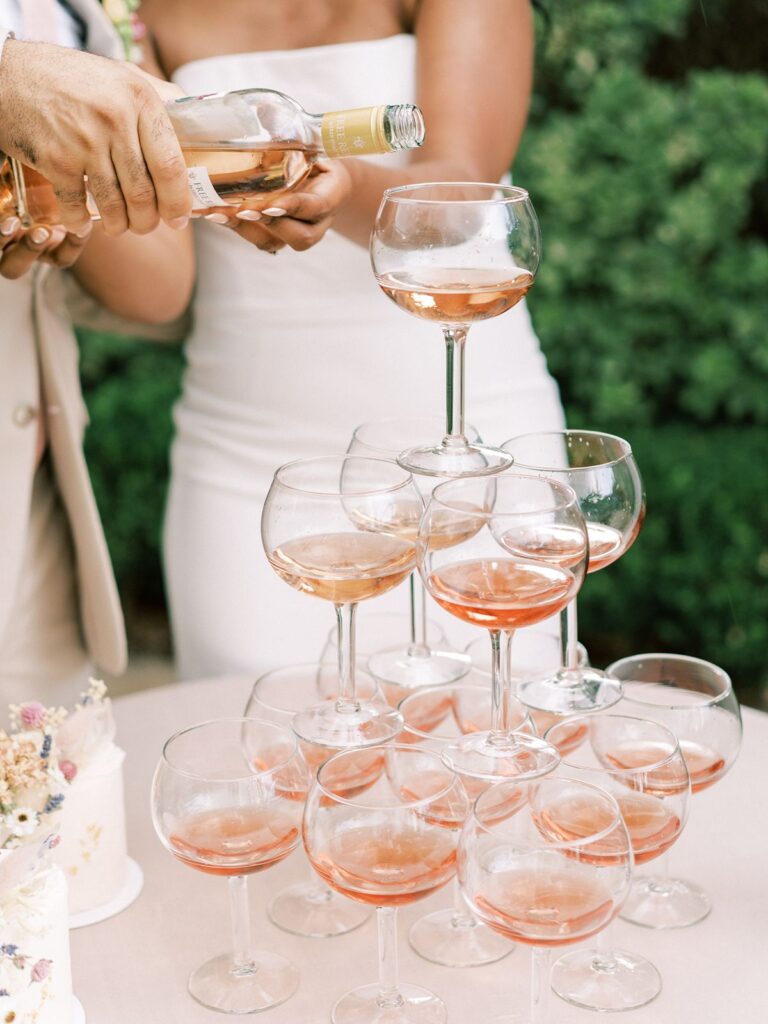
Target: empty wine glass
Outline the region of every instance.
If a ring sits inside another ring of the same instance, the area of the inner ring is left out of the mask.
[[[386,767],[376,786],[361,788],[354,782],[366,750],[349,750],[335,755],[321,766],[306,803],[303,832],[306,851],[316,871],[332,887],[351,899],[377,907],[379,939],[379,982],[354,989],[338,999],[331,1013],[333,1024],[441,1024],[446,1018],[445,1006],[439,998],[424,988],[398,981],[396,908],[426,896],[448,882],[455,875],[458,834],[469,807],[461,784],[436,753],[410,745],[390,744],[380,747]]]
[[[418,575],[415,571],[410,578],[411,628],[410,642],[380,650],[373,654],[369,663],[370,670],[381,683],[409,689],[426,685],[436,685],[456,681],[466,674],[470,666],[469,658],[462,652],[443,648],[429,647],[426,634],[427,614],[426,593]],[[435,436],[439,429],[439,421],[433,417],[414,417],[390,418],[366,422],[355,429],[348,449],[350,453],[378,458],[396,460],[400,452],[417,440]],[[419,488],[424,499],[428,500],[437,478],[414,473],[414,481]],[[467,424],[464,431],[471,443],[479,440],[477,432]],[[419,525],[415,524],[414,539]]]
[[[584,741],[564,755],[557,772],[590,783],[609,792],[617,801],[631,841],[635,864],[643,864],[663,854],[679,838],[687,818],[691,786],[685,760],[673,732],[656,721],[605,713],[567,719],[551,727],[544,737],[559,748],[562,740],[568,742],[575,725],[583,733]],[[650,1003],[661,992],[661,979],[655,966],[641,955],[614,947],[609,928],[600,934],[596,948],[578,949],[559,958],[552,968],[552,987],[557,994],[568,1002],[594,1011],[624,1011]],[[594,828],[596,815],[591,798],[562,808],[566,817],[557,820],[559,830],[574,835]]]
[[[490,788],[478,798],[462,832],[459,856],[459,879],[463,894],[477,916],[487,925],[512,941],[533,946],[530,1024],[547,1024],[550,987],[549,948],[579,942],[602,931],[615,917],[629,889],[632,864],[631,843],[617,803],[609,793],[581,781],[549,776],[533,781],[507,781]],[[562,829],[562,821],[568,821],[569,808],[589,802],[595,815],[580,822],[578,830]],[[523,1017],[513,1018],[523,1024]]]
[[[446,966],[461,967],[478,966],[496,961],[510,954],[514,948],[508,941],[483,925],[469,909],[455,880],[453,907],[432,912],[418,919],[409,931],[409,942],[415,952],[426,960]],[[488,686],[468,681],[466,677],[461,683],[420,689],[406,696],[398,707],[405,721],[400,740],[442,753],[480,714],[490,719],[491,697]],[[513,697],[507,709],[507,722],[511,730],[536,735],[528,710]],[[463,776],[458,772],[469,801],[473,801],[492,784],[499,781],[499,777]]]
[[[589,542],[588,574],[605,568],[624,554],[636,539],[644,519],[645,499],[641,480],[629,443],[616,436],[588,431],[567,431],[526,434],[507,441],[501,446],[514,458],[516,469],[526,472],[536,472],[567,484],[576,492],[586,524]],[[621,697],[621,685],[596,668],[579,665],[577,642],[577,611],[575,599],[561,612],[562,667],[550,676],[521,682],[518,693],[521,699],[531,707],[560,714],[568,714],[601,710],[615,704]],[[565,554],[570,543],[568,534],[551,540],[560,543]]]
[[[234,953],[215,957],[191,972],[188,985],[190,994],[205,1007],[229,1013],[253,1013],[281,1003],[294,994],[300,978],[294,964],[273,952],[252,949],[247,887],[247,875],[275,865],[291,853],[300,842],[301,815],[309,779],[294,733],[268,722],[246,718],[214,720],[178,732],[166,742],[152,782],[151,805],[154,828],[165,847],[184,864],[206,873],[228,877]]]
[[[309,877],[277,892],[269,904],[267,912],[273,923],[287,932],[307,937],[322,938],[344,934],[362,925],[371,915],[365,907],[339,896],[324,883],[310,868]],[[264,674],[255,683],[245,709],[245,716],[272,721],[290,730],[295,714],[323,700],[336,700],[339,671],[334,663],[309,663],[287,666]],[[311,773],[315,773],[321,764],[339,749],[299,740],[299,747]],[[366,672],[359,670],[356,674],[357,693],[362,700],[380,700],[380,694],[375,680]],[[376,748],[370,748],[372,783],[384,767]]]
[[[624,690],[621,710],[660,722],[676,735],[690,775],[692,794],[698,793],[719,781],[735,762],[741,745],[742,727],[739,705],[729,677],[723,669],[707,661],[678,654],[650,653],[623,658],[608,666],[607,673],[622,683]],[[667,855],[660,860],[660,875],[637,877],[621,916],[634,923],[657,929],[689,926],[706,917],[711,909],[711,900],[706,891],[696,883],[669,877]]]
[[[286,582],[302,592],[334,603],[338,632],[338,699],[297,713],[292,727],[303,740],[328,747],[364,746],[394,738],[402,724],[397,711],[381,702],[359,700],[355,688],[355,612],[358,602],[385,593],[407,579],[415,563],[415,545],[408,532],[414,519],[418,520],[423,504],[411,475],[392,462],[349,456],[304,459],[283,466],[276,472],[262,511],[262,542],[273,569]]]
[[[510,656],[501,659],[501,638],[504,633],[508,647],[516,629],[540,622],[561,610],[575,595],[583,579],[587,555],[586,529],[574,491],[557,481],[510,471],[492,478],[466,479],[447,482],[435,488],[421,523],[418,550],[419,569],[429,594],[446,610],[466,622],[489,629],[492,656],[491,669],[492,717],[490,731],[476,731],[446,749],[444,757],[457,772],[498,776],[548,772],[558,762],[557,752],[542,740],[510,732],[505,721],[506,698],[512,689],[509,673]],[[564,535],[570,539],[565,555],[559,542]]]
[[[370,248],[373,270],[384,293],[404,311],[442,326],[446,349],[446,431],[441,443],[411,448],[398,456],[400,464],[415,473],[453,477],[495,473],[511,464],[510,456],[498,450],[467,439],[464,427],[464,352],[470,325],[504,313],[519,302],[533,284],[540,257],[540,238],[538,220],[526,190],[497,184],[453,182],[409,185],[385,190],[375,221]]]

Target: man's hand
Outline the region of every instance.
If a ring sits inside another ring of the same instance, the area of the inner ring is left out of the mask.
[[[250,209],[247,205],[239,208],[226,223],[242,237],[258,248],[274,253],[287,246],[299,251],[305,251],[318,243],[332,225],[335,213],[351,191],[351,178],[341,161],[317,162],[306,182],[297,191],[284,194],[260,212]],[[220,215],[216,214],[211,219],[218,220]]]
[[[0,276],[13,280],[21,278],[37,260],[63,268],[70,266],[77,260],[90,236],[91,226],[90,220],[81,234],[67,233],[63,227],[57,226],[33,225],[25,230],[16,216],[0,220]]]
[[[58,46],[8,39],[0,63],[0,150],[31,166],[52,182],[59,206],[61,224],[70,232],[82,231],[89,219],[85,203],[84,175],[87,179],[107,233],[115,236],[128,229],[141,234],[153,230],[161,218],[173,227],[183,227],[191,209],[184,158],[162,101],[180,95],[178,89],[148,75],[131,65]]]

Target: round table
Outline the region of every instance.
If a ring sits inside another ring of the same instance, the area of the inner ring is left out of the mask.
[[[150,783],[164,740],[178,729],[211,718],[242,714],[252,681],[242,677],[175,684],[119,698],[114,703],[119,742],[127,752],[125,772],[129,851],[145,870],[145,888],[137,901],[117,917],[71,933],[74,986],[91,1024],[210,1024],[227,1018],[195,1003],[185,990],[188,972],[203,960],[230,947],[226,882],[184,867],[162,847],[153,830],[149,809]],[[744,746],[734,769],[716,787],[694,798],[686,831],[671,853],[673,872],[703,883],[713,898],[714,910],[704,922],[686,929],[658,933],[617,921],[615,943],[652,959],[662,974],[664,990],[654,1003],[625,1016],[630,1024],[726,1024],[763,1024],[768,1018],[768,831],[768,714],[744,709]],[[287,934],[269,923],[264,907],[273,892],[307,873],[307,860],[299,849],[280,865],[250,877],[253,931],[257,945],[288,955],[299,966],[302,984],[294,997],[259,1017],[270,1024],[328,1024],[332,1004],[348,987],[376,980],[376,932],[374,919],[346,936],[323,940],[306,939]],[[429,964],[413,954],[406,940],[410,923],[428,910],[447,905],[451,893],[446,889],[400,911],[400,972],[402,979],[426,985],[446,1001],[450,1024],[482,1024],[500,1013],[524,1012],[528,1004],[530,951],[522,947],[494,966],[457,970]],[[553,1020],[560,1024],[598,1023],[598,1015],[569,1007],[553,996]]]

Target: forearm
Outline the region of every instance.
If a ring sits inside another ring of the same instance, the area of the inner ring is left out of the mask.
[[[159,324],[175,319],[183,313],[191,298],[195,272],[192,230],[175,231],[162,224],[150,234],[142,236],[127,233],[116,238],[106,236],[97,223],[92,237],[72,271],[79,284],[104,307],[120,316],[150,324]]]

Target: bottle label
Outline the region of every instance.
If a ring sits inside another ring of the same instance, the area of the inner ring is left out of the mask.
[[[321,129],[323,144],[326,154],[331,157],[342,157],[375,153],[389,152],[391,148],[387,140],[384,128],[385,106],[378,106],[332,112],[323,115]]]
[[[193,208],[210,207],[216,207],[229,204],[216,192],[207,169],[203,166],[193,166],[187,168],[189,188],[192,196]]]

